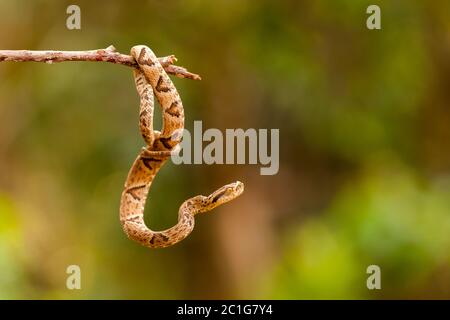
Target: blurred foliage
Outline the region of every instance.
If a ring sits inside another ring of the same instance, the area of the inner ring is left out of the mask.
[[[406,169],[398,166],[374,167],[363,171],[362,176],[346,184],[331,204],[326,214],[318,219],[312,218],[303,225],[300,231],[292,230],[286,240],[286,248],[276,274],[274,287],[276,296],[280,298],[365,298],[376,297],[376,293],[370,294],[365,286],[365,268],[375,260],[384,272],[382,297],[405,298],[414,298],[415,290],[427,285],[433,275],[432,270],[445,270],[450,262],[450,238],[447,233],[450,228],[450,188],[435,183],[425,185],[414,178],[413,174]],[[439,292],[429,292],[430,297],[439,297]],[[433,283],[445,287],[448,283]],[[446,270],[442,276],[449,276]]]
[[[82,29],[74,32],[65,28],[67,1],[0,1],[0,42],[3,49],[33,49],[84,50],[114,46],[125,54],[134,44],[147,44],[160,56],[175,54],[182,65],[203,76],[202,82],[174,79],[186,109],[186,128],[192,129],[194,120],[203,120],[203,128],[280,128],[280,172],[274,176],[259,176],[259,166],[165,165],[154,182],[146,208],[146,222],[154,229],[170,227],[176,220],[178,207],[187,197],[206,193],[237,178],[247,185],[243,197],[199,219],[194,233],[179,245],[163,250],[148,250],[126,239],[118,220],[118,203],[127,171],[142,145],[137,126],[138,99],[129,68],[103,63],[69,62],[51,65],[30,63],[0,63],[0,298],[76,299],[133,298],[143,299],[248,298],[305,299],[328,298],[450,298],[450,93],[450,1],[280,1],[194,0],[98,3],[80,0]],[[66,290],[66,267],[72,263],[82,267],[82,290]],[[373,263],[382,267],[382,291],[366,289],[366,268]],[[373,31],[366,29],[366,6],[377,3],[381,6],[382,29]]]

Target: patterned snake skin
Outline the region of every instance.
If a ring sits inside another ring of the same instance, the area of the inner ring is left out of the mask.
[[[129,238],[147,247],[154,248],[162,248],[176,244],[188,236],[194,228],[194,215],[208,211],[239,196],[244,190],[244,185],[239,181],[223,186],[208,196],[199,195],[185,201],[180,207],[178,217],[178,223],[174,226],[163,231],[152,231],[144,223],[144,207],[151,184],[158,171],[170,157],[171,153],[181,140],[181,134],[184,127],[184,109],[178,92],[151,49],[145,46],[140,45],[132,47],[131,54],[139,64],[139,69],[134,69],[134,77],[137,90],[140,97],[140,112],[139,119],[141,133],[147,146],[143,148],[130,169],[121,198],[120,209],[120,220],[124,230]],[[153,93],[156,97],[162,110],[163,126],[161,132],[153,130],[153,122],[154,100]]]

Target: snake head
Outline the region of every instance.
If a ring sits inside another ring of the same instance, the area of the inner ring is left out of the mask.
[[[237,181],[226,185],[220,188],[211,194],[207,198],[207,202],[212,209],[220,205],[230,201],[236,198],[242,194],[244,190],[244,185],[241,181]]]

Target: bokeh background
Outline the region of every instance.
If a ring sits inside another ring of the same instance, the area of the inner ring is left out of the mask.
[[[117,2],[0,0],[0,49],[26,49],[89,50],[115,45],[119,52],[128,53],[133,44],[147,44],[160,56],[176,54],[180,64],[203,76],[202,82],[174,79],[186,107],[186,128],[192,129],[194,120],[202,120],[205,128],[280,128],[280,171],[275,176],[260,176],[259,165],[165,165],[156,178],[146,208],[146,222],[154,229],[170,228],[176,221],[179,204],[193,195],[206,194],[223,184],[239,179],[247,185],[242,197],[198,219],[194,232],[180,244],[163,250],[150,250],[129,241],[121,230],[118,218],[119,197],[128,171],[143,142],[138,131],[138,101],[130,68],[106,63],[74,62],[51,64],[0,62],[0,299],[215,299],[219,298],[310,299],[450,298],[450,1],[378,1],[360,0],[282,1],[200,0]],[[371,31],[366,28],[366,8],[371,4],[381,5],[382,29]],[[66,29],[66,6],[77,3],[81,8],[81,31]],[[372,264],[381,266],[382,290],[366,289],[366,267]],[[73,263],[81,267],[82,290],[66,289],[66,268]]]

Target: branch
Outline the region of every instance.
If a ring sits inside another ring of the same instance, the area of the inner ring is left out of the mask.
[[[42,51],[22,50],[0,50],[0,62],[4,61],[25,62],[44,62],[49,64],[67,61],[81,61],[108,62],[133,67],[139,67],[133,57],[116,52],[115,46],[109,46],[108,48],[95,50],[81,51],[56,51],[46,50]],[[180,78],[185,78],[195,80],[201,80],[200,76],[190,72],[183,67],[173,65],[177,60],[174,55],[157,58],[167,73],[174,75]]]

